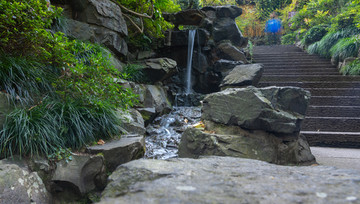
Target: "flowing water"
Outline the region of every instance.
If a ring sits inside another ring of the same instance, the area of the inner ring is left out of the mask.
[[[188,47],[187,65],[186,82],[186,88],[185,92],[186,94],[190,94],[191,92],[191,79],[192,63],[193,51],[195,38],[196,30],[189,30]]]
[[[166,159],[174,157],[177,157],[178,147],[181,137],[182,132],[187,128],[192,125],[200,121],[201,113],[200,107],[175,107],[171,113],[158,117],[154,120],[152,124],[148,125],[147,130],[148,135],[145,140],[146,142],[146,150],[145,158]]]

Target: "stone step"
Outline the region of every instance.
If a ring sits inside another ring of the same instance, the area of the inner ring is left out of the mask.
[[[311,66],[320,66],[318,65],[325,66],[331,66],[329,67],[335,66],[328,62],[302,62],[286,61],[277,61],[275,62],[257,62],[255,63],[260,63],[264,65],[265,67],[265,68],[269,66],[269,67],[280,66],[290,66],[288,65],[297,66],[306,66],[304,65]]]
[[[264,75],[266,76],[262,76],[261,80],[266,81],[280,81],[284,82],[289,81],[335,81],[339,82],[346,81],[360,81],[360,76],[352,76],[332,75],[286,75]]]
[[[318,68],[319,72],[314,71],[312,72],[307,70],[301,71],[297,70],[291,71],[286,71],[272,70],[274,71],[265,70],[262,75],[263,76],[275,75],[282,76],[289,76],[306,75],[310,76],[315,75],[341,75],[336,71],[323,71],[321,72]]]
[[[301,130],[304,131],[318,131],[329,132],[334,131],[334,132],[338,131],[355,132],[360,132],[360,117],[306,117],[304,121],[303,122]],[[358,137],[360,143],[360,136],[359,138]]]
[[[292,72],[297,73],[305,73],[322,72],[329,72],[338,73],[336,74],[340,75],[337,69],[335,68],[321,68],[323,69],[316,68],[312,69],[308,68],[280,68],[274,69],[276,68],[270,69],[266,69],[265,67],[264,72],[264,73],[268,73],[275,72],[273,73],[279,72],[283,74],[292,73]]]
[[[316,106],[310,105],[307,110],[307,111],[306,115],[309,117],[359,117],[360,115],[360,106],[326,106],[320,105],[322,106]]]
[[[360,96],[360,88],[313,88],[309,89],[306,89],[310,91],[312,96]]]
[[[345,106],[358,106],[360,103],[360,96],[312,96],[310,100],[310,105],[319,106],[323,105],[324,106],[334,106],[338,105]]]
[[[358,81],[342,81],[338,82],[334,81],[323,81],[319,82],[313,81],[305,81],[299,82],[289,81],[285,82],[279,81],[262,81],[262,79],[258,85],[259,87],[274,86],[292,86],[304,88],[360,88],[360,82]]]
[[[329,63],[331,62],[327,59],[320,59],[316,57],[308,58],[297,58],[299,57],[293,58],[286,57],[282,58],[275,58],[268,57],[270,58],[253,58],[253,62],[254,61],[257,63],[264,63],[281,62],[320,62]]]
[[[336,69],[336,67],[330,64],[326,65],[327,64],[311,65],[312,64],[307,65],[303,65],[299,64],[300,65],[289,63],[291,64],[275,65],[264,65],[264,69],[297,69],[318,69],[331,68]]]
[[[316,146],[335,147],[339,147],[356,148],[360,148],[360,132],[334,132],[312,131],[301,131],[301,135],[302,134],[306,137],[308,141],[310,146]]]

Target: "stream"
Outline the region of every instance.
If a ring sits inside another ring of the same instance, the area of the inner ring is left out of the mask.
[[[145,158],[160,159],[166,159],[176,157],[178,156],[178,146],[180,142],[182,132],[187,128],[199,122],[201,115],[201,107],[174,107],[174,109],[169,113],[156,118],[152,123],[147,126],[147,135],[145,139],[146,145],[146,149]]]

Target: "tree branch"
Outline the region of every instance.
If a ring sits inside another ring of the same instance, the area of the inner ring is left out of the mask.
[[[128,15],[124,14],[123,14],[131,23],[132,24],[134,25],[137,30],[141,33],[143,33],[143,25],[141,29]],[[142,18],[140,18],[141,23],[142,25]]]

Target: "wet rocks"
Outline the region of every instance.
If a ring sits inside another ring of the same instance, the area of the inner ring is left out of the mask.
[[[144,120],[140,112],[135,109],[130,109],[125,111],[121,110],[117,110],[118,116],[122,121],[121,126],[121,130],[126,134],[135,134],[144,135],[145,131],[145,127]]]
[[[106,166],[108,171],[115,171],[116,167],[120,165],[136,159],[142,158],[145,153],[145,145],[144,136],[140,135],[123,135],[120,139],[108,142],[103,145],[99,145],[88,147],[87,151],[92,154],[102,154],[106,162]]]
[[[218,45],[217,48],[218,56],[222,59],[230,60],[235,61],[242,61],[247,64],[247,60],[245,55],[244,52],[239,49],[230,43],[229,42],[225,42]]]
[[[57,163],[57,166],[51,180],[52,184],[51,189],[52,187],[53,194],[57,199],[65,201],[72,200],[77,197],[79,197],[91,191],[97,189],[101,189],[105,187],[106,181],[106,175],[104,159],[102,156],[80,155],[72,155],[72,160],[70,161],[61,160],[61,161]]]
[[[144,67],[143,69],[147,77],[154,83],[160,81],[162,81],[177,73],[177,62],[169,58],[152,58],[150,59],[144,60],[142,63]]]
[[[250,64],[246,65],[239,65],[232,69],[224,78],[220,86],[223,89],[232,87],[233,88],[238,87],[242,87],[251,85],[253,86],[257,86],[258,82],[259,82],[263,72],[263,65],[261,64]]]
[[[300,125],[305,116],[306,109],[310,98],[310,93],[301,88],[291,87],[272,87],[262,88],[248,87],[246,88],[231,88],[220,92],[207,95],[204,100],[202,110],[203,112],[202,119],[207,120],[226,125],[235,125],[246,129],[261,130],[278,133],[292,133],[300,131]]]
[[[26,204],[35,203],[51,203],[51,196],[46,189],[41,179],[36,172],[31,172],[27,169],[16,164],[11,162],[5,162],[3,159],[0,163],[0,204],[15,203],[22,203]]]
[[[121,203],[270,203],[335,203],[358,202],[360,198],[358,193],[360,189],[360,174],[356,171],[337,169],[333,167],[319,166],[303,167],[279,166],[260,161],[230,157],[205,157],[198,159],[184,159],[186,158],[163,160],[137,160],[120,166],[110,177],[109,183],[102,195],[100,204]]]

